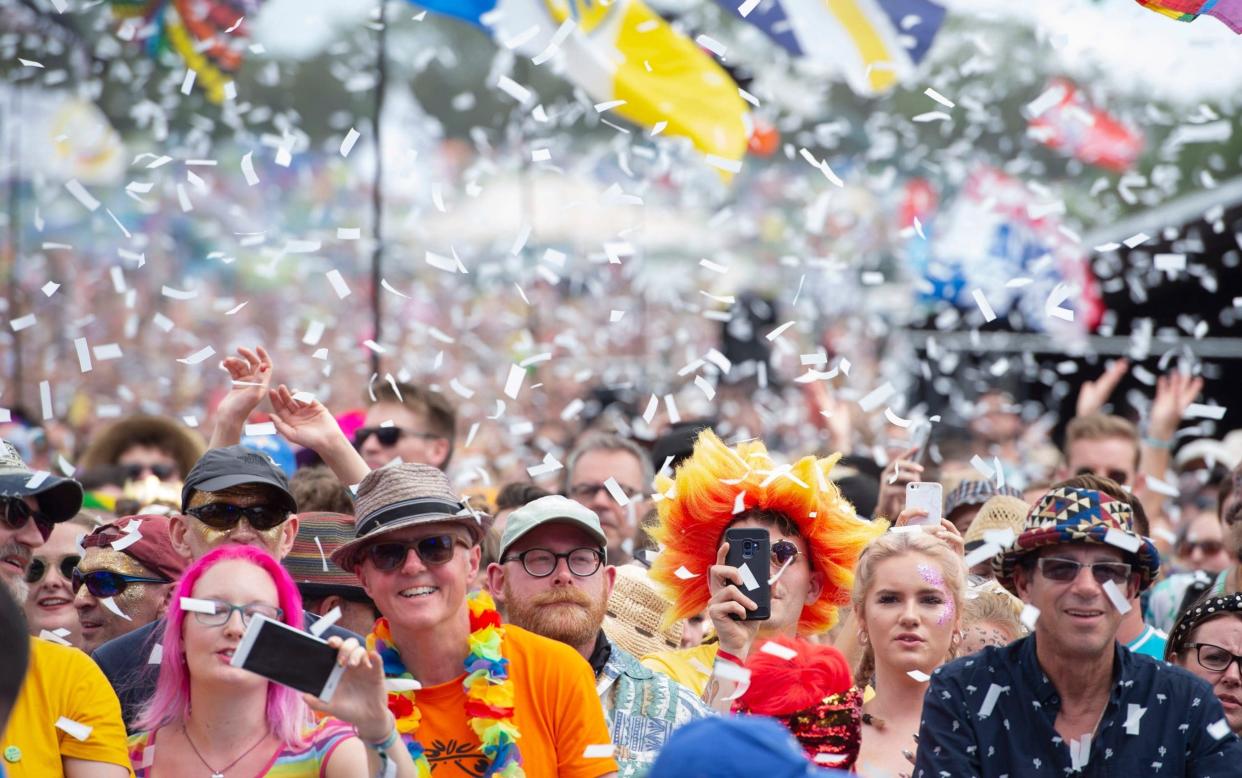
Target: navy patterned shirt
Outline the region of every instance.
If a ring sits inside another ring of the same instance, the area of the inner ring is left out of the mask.
[[[990,647],[937,669],[925,697],[914,778],[1057,778],[1073,774],[1115,778],[1170,776],[1217,778],[1242,775],[1242,744],[1229,728],[1221,706],[1209,685],[1185,670],[1116,646],[1113,687],[1103,716],[1089,744],[1066,744],[1053,727],[1062,701],[1037,661],[1034,635],[1002,647]]]

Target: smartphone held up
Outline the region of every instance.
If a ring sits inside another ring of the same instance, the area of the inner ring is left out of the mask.
[[[231,661],[231,665],[250,671],[282,685],[313,695],[326,702],[330,702],[345,669],[337,661],[338,651],[323,640],[311,634],[256,613],[252,619]]]
[[[737,568],[742,578],[742,592],[758,606],[753,610],[748,610],[745,621],[766,620],[770,618],[770,580],[771,551],[769,534],[765,528],[732,528],[725,531],[725,539],[729,546],[726,558],[726,565]]]
[[[936,482],[912,482],[907,484],[905,508],[925,511],[927,515],[908,521],[909,525],[939,526],[942,518],[943,492],[941,484]]]

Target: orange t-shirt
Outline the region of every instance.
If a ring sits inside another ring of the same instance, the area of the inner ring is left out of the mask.
[[[585,757],[587,746],[611,743],[611,737],[594,684],[594,675],[588,663],[570,646],[506,624],[502,653],[509,661],[509,674],[515,685],[514,722],[521,734],[517,742],[526,776],[533,778],[597,778],[619,769],[612,758]],[[464,711],[466,695],[462,685],[464,674],[453,681],[415,691],[415,703],[423,715],[416,736],[422,745],[435,778],[471,778],[484,774],[490,761],[482,753],[480,742],[468,725]]]

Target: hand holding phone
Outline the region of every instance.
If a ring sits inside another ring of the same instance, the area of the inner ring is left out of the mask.
[[[320,638],[256,613],[252,618],[230,664],[257,674],[277,683],[312,695],[326,702],[330,701],[346,668],[337,662],[339,651]]]
[[[943,496],[941,484],[936,482],[911,482],[906,485],[906,495],[905,508],[926,511],[926,516],[907,522],[911,525],[940,526],[942,515]]]
[[[734,528],[726,530],[725,539],[729,546],[725,564],[738,570],[742,583],[741,591],[756,604],[756,608],[748,611],[744,621],[766,620],[770,618],[770,599],[771,555],[769,534],[765,528]]]

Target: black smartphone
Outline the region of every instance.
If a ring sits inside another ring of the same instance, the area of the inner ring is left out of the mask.
[[[345,669],[336,662],[339,651],[320,638],[287,625],[256,614],[252,619],[232,659],[232,664],[291,688],[312,694],[326,702],[330,701]]]
[[[741,591],[757,605],[757,609],[748,611],[745,621],[770,619],[770,602],[771,552],[768,530],[761,528],[732,528],[725,531],[725,540],[729,545],[725,563],[740,570],[743,582]]]

